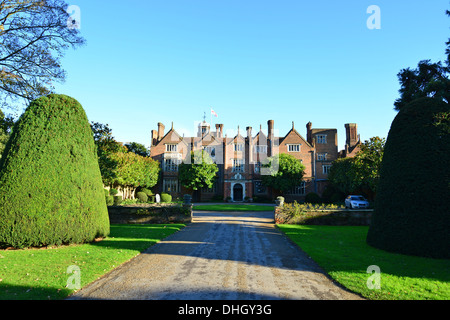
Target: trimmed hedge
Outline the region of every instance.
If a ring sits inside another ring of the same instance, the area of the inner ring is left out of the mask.
[[[172,196],[170,194],[166,193],[161,193],[161,194],[160,198],[162,203],[168,203],[172,202]]]
[[[148,197],[146,193],[142,192],[138,192],[136,195],[139,201],[144,202],[144,203],[148,202]]]
[[[387,139],[375,204],[373,219],[367,238],[368,245],[388,251],[404,254],[436,258],[450,258],[449,238],[450,220],[449,202],[450,196],[450,109],[448,104],[431,98],[422,98],[412,102],[402,109],[393,122]]]
[[[91,242],[96,238],[108,236],[110,227],[104,191],[97,158],[96,150],[90,125],[82,106],[74,99],[64,95],[53,94],[33,101],[14,126],[11,137],[6,147],[4,155],[0,160],[0,246],[9,246],[18,248]]]

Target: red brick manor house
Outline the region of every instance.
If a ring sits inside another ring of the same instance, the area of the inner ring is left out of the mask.
[[[180,136],[173,127],[166,134],[165,127],[162,123],[158,123],[158,130],[152,130],[151,157],[161,163],[161,178],[155,189],[156,193],[167,192],[175,196],[181,196],[188,192],[180,184],[178,178],[178,167],[187,154],[194,150],[203,149],[209,153],[219,168],[214,188],[201,190],[201,200],[218,199],[228,199],[237,202],[255,198],[273,198],[276,194],[271,190],[263,185],[261,181],[261,165],[265,159],[279,153],[287,153],[300,160],[306,169],[303,181],[299,181],[297,186],[284,195],[292,200],[302,200],[307,193],[312,192],[322,194],[328,182],[328,173],[333,161],[340,157],[350,157],[356,154],[361,143],[356,124],[346,124],[346,141],[345,150],[338,152],[338,138],[337,129],[313,129],[310,121],[306,126],[306,139],[296,130],[293,122],[292,129],[283,137],[276,136],[274,125],[274,120],[269,120],[266,135],[261,128],[257,133],[250,127],[246,127],[246,132],[241,132],[239,128],[237,134],[230,137],[224,133],[224,126],[216,123],[215,132],[211,130],[210,125],[204,121],[198,125],[197,137],[188,137]]]

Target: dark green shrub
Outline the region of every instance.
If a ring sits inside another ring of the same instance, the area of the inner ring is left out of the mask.
[[[328,203],[332,203],[343,202],[345,199],[345,193],[341,192],[337,187],[332,184],[329,184],[325,189],[322,195],[323,202]]]
[[[112,189],[114,188],[110,189],[110,192],[109,192],[111,196],[116,196],[118,194],[118,190],[116,189]]]
[[[377,193],[373,217],[367,239],[368,244],[379,249],[405,254],[436,258],[450,258],[449,234],[450,224],[449,204],[450,192],[450,109],[448,104],[431,98],[424,98],[415,100],[404,107],[398,114],[392,124],[386,144]]]
[[[140,191],[144,193],[149,197],[153,195],[154,195],[152,191],[150,189],[144,188]]]
[[[344,199],[343,199],[342,195],[338,193],[335,193],[331,195],[330,200],[329,202],[332,203],[336,203],[343,202],[346,200]]]
[[[310,193],[308,193],[305,197],[305,203],[318,204],[323,203],[323,202],[322,198],[316,193],[312,192]]]
[[[166,193],[161,193],[161,202],[165,203],[169,203],[172,202],[172,196],[170,194]]]
[[[254,196],[253,198],[253,202],[256,203],[273,203],[273,200],[272,199],[268,197],[263,195],[264,196]]]
[[[111,206],[114,205],[114,197],[112,196],[107,196],[106,198],[106,202],[107,206]]]
[[[105,197],[109,196],[110,194],[108,189],[104,189]]]
[[[210,199],[215,202],[220,202],[224,200],[223,197],[223,195],[215,195]]]
[[[123,201],[123,200],[122,196],[115,196],[113,197],[114,201],[113,202],[115,206],[116,206],[120,205]]]
[[[138,192],[137,195],[138,200],[144,203],[148,202],[148,196],[143,192]]]
[[[90,242],[99,237],[107,236],[110,231],[109,220],[93,136],[89,122],[81,105],[74,99],[67,96],[53,94],[39,99],[32,102],[14,126],[11,137],[0,160],[0,244],[18,248]]]

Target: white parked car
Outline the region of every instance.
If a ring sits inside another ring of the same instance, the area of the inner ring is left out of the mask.
[[[346,208],[355,209],[363,208],[366,209],[369,207],[369,203],[363,196],[359,195],[349,195],[345,200],[345,206]]]

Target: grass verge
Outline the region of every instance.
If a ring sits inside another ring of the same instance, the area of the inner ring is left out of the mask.
[[[333,279],[352,291],[359,294],[368,299],[377,300],[450,300],[450,259],[433,259],[410,256],[391,253],[370,247],[366,242],[368,227],[348,227],[289,225],[278,225],[280,229],[327,272]],[[380,280],[381,289],[370,290],[367,285],[368,279],[374,275],[367,272],[368,266],[377,265],[381,269]]]
[[[193,210],[200,211],[213,211],[233,212],[249,211],[247,212],[254,211],[273,211],[273,207],[271,206],[258,205],[240,204],[218,204],[216,205],[200,205],[194,206]]]
[[[81,271],[81,288],[99,278],[125,262],[135,257],[164,238],[182,229],[185,225],[177,224],[169,225],[111,225],[111,235],[103,241],[89,244],[40,249],[12,250],[0,250],[0,300],[55,300],[64,299],[75,291],[67,288],[68,279],[72,274],[67,273],[69,266],[78,266]]]

